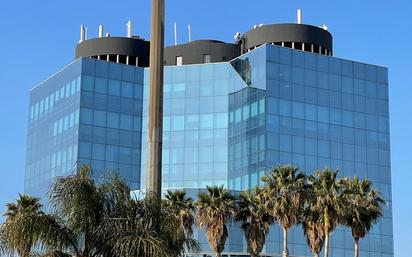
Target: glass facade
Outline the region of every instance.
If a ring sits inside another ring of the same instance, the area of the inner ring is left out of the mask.
[[[144,69],[118,64],[88,59],[79,59],[55,75],[32,90],[30,96],[30,114],[27,153],[25,184],[25,192],[34,195],[44,198],[49,187],[51,179],[57,176],[63,176],[71,174],[77,165],[90,164],[93,170],[93,176],[98,180],[102,179],[107,171],[118,171],[133,189],[140,189],[140,170],[143,86],[143,77]]]
[[[361,243],[361,256],[393,257],[388,91],[388,72],[386,68],[269,45],[264,45],[227,63],[174,66],[165,68],[164,81],[163,152],[163,189],[186,189],[193,196],[207,185],[223,185],[234,191],[248,189],[260,184],[265,171],[278,164],[295,164],[308,174],[325,167],[341,170],[340,176],[357,176],[371,179],[381,191],[388,202],[382,219]],[[26,180],[26,192],[40,193],[54,176],[69,175],[75,164],[90,163],[96,178],[101,178],[106,170],[118,170],[134,189],[145,189],[148,81],[148,70],[124,65],[89,59],[80,59],[31,91]],[[353,256],[353,240],[349,229],[340,228],[332,236],[331,257]],[[290,253],[296,256],[311,256],[301,229],[296,226],[289,235]],[[232,223],[226,250],[231,253],[246,253],[246,246],[238,226]],[[264,252],[274,254],[281,253],[282,233],[275,225],[270,232]],[[204,233],[196,231],[197,236],[204,252],[210,252]]]

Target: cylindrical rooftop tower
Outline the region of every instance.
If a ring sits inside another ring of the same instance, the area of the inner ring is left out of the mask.
[[[164,57],[164,62],[166,66],[181,65],[194,64],[209,63],[224,62],[229,61],[239,56],[239,48],[237,44],[226,43],[221,41],[213,40],[196,40],[188,43],[179,45],[171,46],[165,48]]]
[[[290,23],[284,24],[276,24],[256,26],[255,28],[245,33],[240,40],[242,54],[250,51],[264,44],[271,44],[320,54],[327,55],[332,55],[333,51],[332,39],[332,35],[327,31],[326,27],[323,28],[315,26],[297,23],[298,24]],[[301,23],[301,16],[299,20]]]
[[[130,65],[144,67],[148,67],[149,65],[150,42],[137,37],[111,37],[107,36],[81,41],[76,48],[76,59],[82,57],[87,57]]]

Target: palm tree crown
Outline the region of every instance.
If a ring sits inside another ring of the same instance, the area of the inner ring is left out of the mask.
[[[312,188],[312,192],[316,198],[315,204],[313,206],[313,210],[318,212],[320,215],[320,221],[323,227],[325,235],[325,257],[329,257],[329,235],[342,221],[344,206],[342,198],[342,192],[339,181],[337,177],[338,173],[337,171],[333,171],[328,168],[323,169],[325,170],[315,172],[315,175],[309,178],[309,184]]]
[[[267,203],[263,189],[259,187],[252,189],[254,190],[241,192],[238,200],[235,220],[241,223],[241,227],[247,241],[247,248],[252,257],[258,256],[264,247],[266,241],[266,237],[273,222],[273,217],[269,213]]]
[[[323,247],[325,239],[325,235],[322,222],[321,221],[321,214],[315,207],[317,199],[313,192],[313,188],[309,186],[306,189],[305,204],[304,209],[301,214],[300,222],[307,240],[308,245],[315,257],[318,257]]]
[[[284,233],[284,240],[283,255],[288,257],[287,236],[288,230],[294,225],[298,223],[303,206],[304,200],[305,178],[304,174],[299,172],[298,167],[288,166],[278,166],[262,178],[267,192],[267,197],[271,214],[279,223],[283,227]]]
[[[193,235],[194,216],[194,208],[193,199],[187,196],[185,191],[178,190],[173,192],[173,191],[168,190],[165,196],[165,200],[163,201],[164,207],[169,213],[175,217],[178,223],[178,227],[180,227],[183,232],[189,235]]]
[[[25,257],[29,255],[34,244],[38,243],[39,232],[39,228],[41,224],[41,220],[40,216],[44,215],[40,201],[40,199],[26,195],[19,194],[19,198],[14,202],[6,204],[6,210],[3,215],[6,217],[6,221],[1,225],[1,244],[4,252],[12,253],[16,252],[21,256]]]
[[[224,189],[223,186],[215,186],[211,187],[207,187],[206,192],[199,193],[198,200],[195,204],[199,228],[206,227],[206,235],[210,245],[214,252],[216,252],[216,256],[220,257],[225,245],[226,240],[228,236],[228,230],[226,224],[231,221],[234,215],[234,203],[235,205],[234,197],[229,194],[228,190]]]
[[[359,239],[364,238],[369,231],[382,215],[382,205],[384,201],[380,193],[373,189],[373,185],[371,181],[367,180],[360,180],[357,176],[353,179],[348,179],[346,178],[342,180],[343,193],[345,201],[346,209],[345,207],[344,224],[351,229],[352,235],[355,241],[355,257],[359,255]]]

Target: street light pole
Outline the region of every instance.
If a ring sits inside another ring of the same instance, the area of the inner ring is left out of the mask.
[[[152,0],[151,19],[150,55],[149,97],[148,136],[147,170],[146,190],[159,200],[161,197],[161,192],[162,174],[161,170],[162,164],[162,129],[163,107],[163,73],[164,67],[163,63],[164,57],[164,39],[165,5],[165,0]]]

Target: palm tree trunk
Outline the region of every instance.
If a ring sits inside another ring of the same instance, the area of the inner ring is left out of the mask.
[[[314,253],[314,257],[319,257],[319,253]]]
[[[324,257],[328,257],[329,255],[329,233],[325,233],[325,248]]]
[[[283,252],[282,256],[284,257],[288,257],[288,231],[287,229],[283,227]]]
[[[358,257],[359,255],[359,238],[355,238],[355,250],[354,257]]]
[[[216,257],[221,257],[221,253],[219,251],[217,254],[216,252]]]

